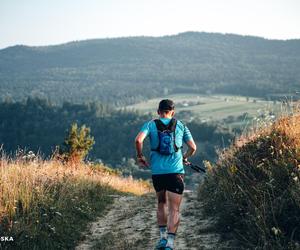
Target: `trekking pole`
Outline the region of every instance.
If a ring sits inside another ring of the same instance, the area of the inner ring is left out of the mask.
[[[185,165],[190,167],[195,171],[199,173],[200,172],[206,173],[206,169],[197,165],[194,164],[190,162],[184,162]]]

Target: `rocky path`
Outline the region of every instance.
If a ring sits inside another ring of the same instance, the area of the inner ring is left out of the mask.
[[[156,223],[156,203],[154,194],[150,194],[142,197],[132,196],[115,196],[115,201],[104,216],[99,218],[94,222],[90,224],[89,231],[83,234],[83,239],[76,248],[76,250],[94,249],[109,250],[115,249],[118,250],[153,249],[158,239],[158,231]],[[181,220],[175,242],[176,250],[220,249],[224,249],[217,244],[219,236],[213,233],[211,229],[212,221],[206,218],[202,218],[201,205],[195,206],[195,195],[191,192],[184,192],[183,202],[181,206]]]

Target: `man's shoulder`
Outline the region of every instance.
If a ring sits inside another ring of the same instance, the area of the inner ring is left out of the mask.
[[[144,126],[147,126],[149,128],[153,128],[153,125],[155,125],[155,121],[154,120],[156,119],[152,119],[147,121],[144,123]]]
[[[144,125],[146,125],[150,128],[156,128],[156,125],[155,120],[159,120],[156,118],[152,118],[154,119],[149,120],[144,123]],[[184,121],[183,123],[182,121],[175,118],[174,119],[176,120],[176,124],[178,128],[182,129],[186,128],[185,127]]]
[[[179,128],[184,130],[185,126],[185,124],[180,120],[176,119],[177,123],[177,125]]]

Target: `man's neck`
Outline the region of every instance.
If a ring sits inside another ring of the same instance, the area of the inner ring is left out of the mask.
[[[172,116],[160,116],[160,118],[165,118],[172,119]]]

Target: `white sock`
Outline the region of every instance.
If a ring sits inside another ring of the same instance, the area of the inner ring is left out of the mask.
[[[175,234],[173,233],[168,233],[168,236],[167,241],[168,241],[166,246],[172,248],[173,249],[174,248],[174,244]]]
[[[167,226],[163,225],[165,226],[159,226],[160,235],[160,239],[164,239],[162,238],[166,239],[167,238],[166,235],[167,230]]]

